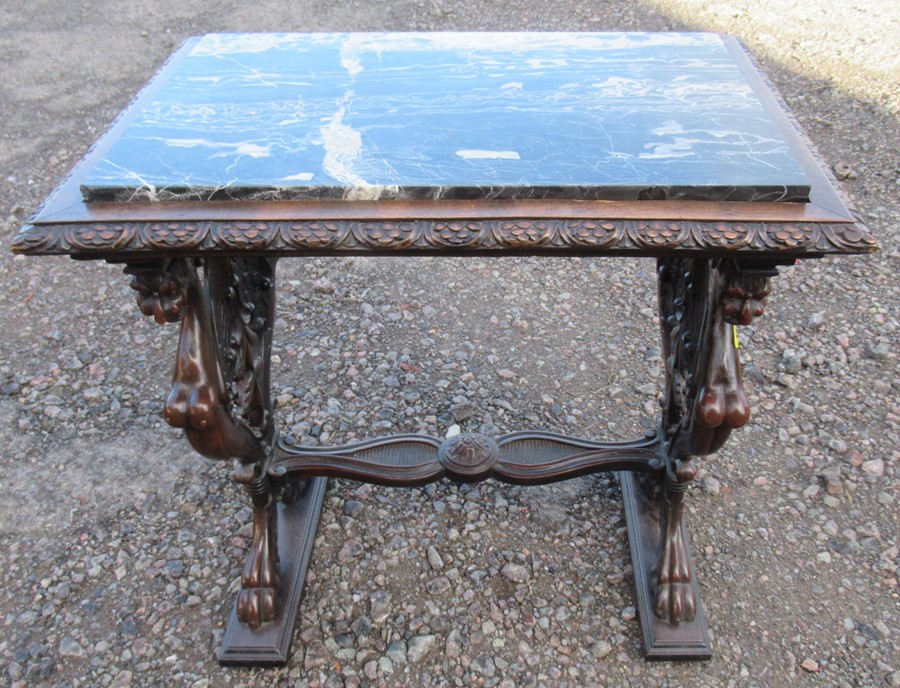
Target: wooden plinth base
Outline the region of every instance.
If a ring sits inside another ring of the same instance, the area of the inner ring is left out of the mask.
[[[660,535],[660,519],[658,502],[641,487],[635,474],[619,471],[618,476],[623,494],[637,595],[638,613],[642,630],[645,657],[649,660],[707,660],[711,658],[711,647],[696,578],[696,572],[688,546],[688,567],[694,573],[692,584],[697,601],[697,612],[693,621],[674,625],[658,619],[654,611],[653,572],[657,560]]]
[[[328,478],[312,478],[295,504],[290,505],[278,504],[277,518],[278,550],[280,554],[279,570],[284,598],[282,602],[282,615],[274,622],[268,623],[255,631],[237,619],[236,602],[233,608],[218,657],[220,664],[263,666],[284,664],[288,659],[299,605],[314,543],[326,486]]]

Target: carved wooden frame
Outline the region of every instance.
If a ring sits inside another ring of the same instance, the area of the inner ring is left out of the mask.
[[[809,253],[819,254],[875,251],[876,241],[864,227],[837,223],[785,222],[710,222],[679,220],[572,219],[554,220],[523,217],[493,220],[466,218],[443,220],[352,221],[347,220],[241,221],[79,223],[66,225],[62,232],[57,226],[33,225],[24,229],[16,238],[12,250],[29,254],[71,254],[85,257],[182,251],[261,254],[383,252],[443,252],[457,250],[469,253],[521,250],[557,254],[601,251],[653,255],[680,250],[744,256],[782,254],[786,256]]]

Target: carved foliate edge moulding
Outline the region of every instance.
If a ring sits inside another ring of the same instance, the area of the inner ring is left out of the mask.
[[[869,253],[877,251],[877,242],[863,225],[850,223],[661,221],[657,220],[527,219],[489,220],[467,219],[439,220],[372,220],[137,222],[53,225],[26,225],[13,241],[13,252],[34,255],[65,254],[102,257],[112,254],[188,252],[197,253],[330,253],[453,250],[467,251],[514,250],[542,252],[630,252],[647,255],[666,253],[674,249],[730,254],[779,253],[783,255]]]

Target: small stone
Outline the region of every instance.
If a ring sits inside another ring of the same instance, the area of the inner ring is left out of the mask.
[[[831,438],[827,443],[828,448],[840,453],[843,453],[847,451],[847,445],[845,441],[839,438]]]
[[[179,578],[184,575],[184,562],[181,560],[174,560],[167,563],[164,568],[165,573],[171,577],[175,578]]]
[[[101,401],[105,395],[102,389],[98,387],[91,387],[86,389],[82,393],[83,398],[90,403],[95,403]]]
[[[825,312],[818,312],[813,314],[809,317],[808,322],[809,327],[817,331],[821,331],[823,329],[826,322],[826,316]]]
[[[891,635],[891,631],[889,627],[881,620],[877,620],[872,624],[881,636],[886,638]]]
[[[829,564],[833,561],[830,553],[826,551],[827,552],[821,552],[816,555],[816,559],[821,563]]]
[[[399,640],[391,643],[388,647],[386,654],[394,664],[405,664],[407,660],[407,646],[406,642],[402,640]]]
[[[451,586],[449,579],[445,576],[439,576],[427,582],[425,586],[429,594],[437,596],[449,590]]]
[[[351,540],[346,541],[339,551],[337,555],[338,560],[342,562],[357,556],[362,553],[363,547],[361,543],[356,540],[351,539]]]
[[[388,656],[384,656],[378,659],[378,667],[379,671],[383,674],[392,674],[394,671],[394,666],[392,660]]]
[[[362,501],[354,500],[350,500],[344,503],[344,512],[349,516],[355,516],[363,507]]]
[[[854,467],[860,467],[863,463],[863,457],[861,453],[855,449],[851,449],[843,455],[843,460],[847,463]]]
[[[837,163],[833,166],[833,170],[838,180],[853,180],[857,178],[858,174],[852,166],[846,163]]]
[[[275,397],[275,408],[282,408],[286,406],[291,403],[294,399],[293,395],[289,393],[279,395]]]
[[[312,287],[314,292],[321,293],[332,293],[336,290],[334,286],[326,277],[322,277],[314,282]]]
[[[5,385],[0,389],[0,393],[6,396],[13,396],[17,395],[21,391],[21,387],[16,383],[10,383]]]
[[[410,664],[414,664],[420,661],[430,652],[434,645],[436,640],[435,635],[426,635],[422,636],[416,636],[409,641],[407,653],[407,657]]]
[[[371,617],[374,623],[383,623],[389,616],[391,609],[391,597],[389,593],[382,591],[378,591],[370,594],[370,611]]]
[[[497,371],[497,376],[504,380],[511,380],[517,377],[517,375],[515,372],[508,369],[501,369]]]
[[[862,465],[862,470],[867,473],[874,476],[879,477],[884,476],[884,462],[881,458],[865,461]]]
[[[318,639],[313,639],[308,643],[304,659],[304,669],[309,670],[325,665],[330,656],[328,651],[323,642]]]
[[[470,400],[451,406],[449,410],[455,421],[460,422],[469,418],[475,415],[477,411],[477,407]]]
[[[509,563],[504,566],[501,571],[501,575],[507,579],[515,583],[525,583],[528,579],[528,572],[523,566],[513,563]]]
[[[839,495],[843,493],[843,486],[841,480],[841,476],[840,467],[836,465],[832,466],[829,466],[820,473],[820,477],[825,481],[826,489],[827,493],[831,495]]]
[[[890,346],[886,342],[868,346],[868,353],[869,357],[875,360],[885,360],[893,357],[893,353]]]
[[[360,616],[353,621],[350,627],[354,634],[359,638],[365,637],[370,635],[372,630],[372,623],[368,617],[364,616]]]
[[[132,616],[128,616],[122,620],[118,627],[119,634],[136,636],[140,634],[140,629]]]
[[[720,495],[721,487],[720,481],[713,477],[707,477],[702,480],[701,485],[702,490],[706,493],[713,496]]]
[[[448,635],[445,646],[445,653],[448,658],[454,659],[460,656],[462,649],[462,638],[459,629],[455,629]]]
[[[820,671],[819,665],[816,661],[810,658],[806,658],[800,664],[801,668],[808,672],[812,673],[816,673]]]
[[[427,551],[427,560],[432,569],[437,570],[441,570],[444,566],[442,558],[434,546],[430,546]]]
[[[628,606],[623,609],[621,613],[621,617],[623,621],[633,621],[636,617],[636,609],[632,606]]]
[[[377,679],[378,673],[378,665],[375,660],[371,660],[364,665],[363,672],[367,678],[373,681]]]
[[[484,655],[479,655],[472,660],[470,667],[474,672],[489,678],[494,676],[496,672],[496,667],[494,661],[490,656]]]
[[[782,364],[786,372],[791,374],[799,372],[802,367],[802,356],[793,350],[791,349],[785,349],[782,355]]]
[[[591,650],[592,653],[595,658],[602,659],[611,653],[613,649],[612,645],[608,642],[604,640],[601,640],[594,644]]]
[[[72,637],[67,635],[61,641],[59,647],[59,652],[61,656],[76,657],[84,657],[85,655],[83,648]]]

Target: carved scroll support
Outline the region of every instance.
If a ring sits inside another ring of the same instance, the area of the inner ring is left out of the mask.
[[[658,261],[660,318],[666,384],[661,429],[664,444],[665,471],[662,480],[637,480],[622,475],[631,540],[645,643],[649,658],[695,658],[709,656],[709,647],[684,520],[684,498],[690,482],[696,477],[698,457],[720,450],[733,429],[745,426],[751,414],[742,384],[735,326],[748,324],[764,310],[773,268],[742,266],[732,259],[669,258]]]
[[[244,487],[251,499],[253,511],[253,535],[243,575],[237,617],[253,629],[276,618],[280,611],[277,535],[275,531],[276,494],[267,474],[274,432],[269,391],[269,364],[274,306],[274,259],[207,258],[203,262],[203,281],[198,273],[198,265],[189,259],[174,259],[130,266],[125,271],[133,276],[131,285],[138,293],[138,305],[143,313],[154,316],[158,323],[181,321],[173,384],[163,411],[168,424],[182,429],[194,449],[208,458],[237,461],[234,479]]]
[[[763,271],[743,270],[733,261],[723,261],[719,263],[707,337],[706,359],[694,410],[694,423],[690,433],[691,453],[697,455],[711,454],[722,447],[733,429],[743,427],[749,421],[750,409],[743,387],[738,349],[737,327],[751,324],[753,319],[762,315],[770,292],[769,270]]]

